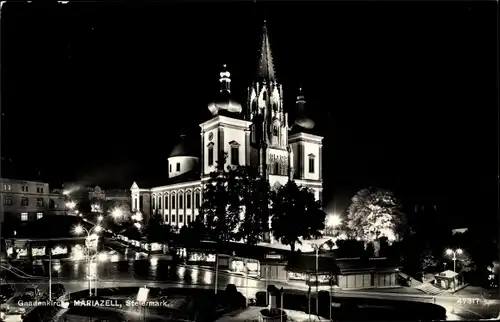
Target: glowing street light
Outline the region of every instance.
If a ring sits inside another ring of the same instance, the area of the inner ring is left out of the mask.
[[[101,222],[103,220],[103,216],[101,215],[100,214],[97,218],[98,222]]]
[[[342,223],[342,221],[339,215],[335,214],[331,214],[326,217],[326,226],[329,227],[334,228],[340,226]]]
[[[89,296],[92,296],[92,292],[91,281],[92,277],[91,270],[91,266],[93,257],[90,257],[90,246],[91,241],[96,240],[94,241],[98,242],[98,237],[96,233],[99,233],[102,229],[101,225],[96,225],[94,226],[89,230],[85,228],[81,225],[77,225],[74,229],[74,233],[78,235],[85,233],[87,234],[86,242],[87,246],[87,258],[89,266],[89,276],[90,274],[89,283]],[[94,283],[97,283],[97,275],[96,278],[96,282]],[[97,248],[97,243],[96,245],[96,250]],[[96,286],[96,291],[97,289],[97,284]]]
[[[459,248],[455,250],[449,249],[446,250],[446,254],[449,256],[451,256],[454,264],[454,271],[456,274],[456,265],[457,255],[459,255],[463,254],[463,250]]]
[[[122,217],[123,216],[123,212],[120,208],[116,208],[112,210],[111,214],[113,217],[113,218],[117,219]]]
[[[68,201],[70,202],[66,202],[66,207],[68,210],[72,210],[76,207],[76,203],[73,201]]]

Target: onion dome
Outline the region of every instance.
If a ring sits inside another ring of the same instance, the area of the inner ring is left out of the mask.
[[[182,132],[180,136],[180,142],[173,148],[171,153],[169,157],[172,158],[172,157],[187,156],[197,156],[199,151],[194,140],[190,140],[188,136],[183,132]]]
[[[299,91],[299,95],[297,96],[296,105],[296,112],[295,121],[293,127],[299,127],[307,130],[311,130],[315,127],[315,122],[309,117],[307,111],[305,107],[305,102],[306,104],[305,98],[302,92],[302,88],[300,88]]]
[[[219,114],[220,112],[225,111],[232,113],[242,113],[242,105],[239,103],[231,99],[231,95],[230,86],[231,82],[230,73],[227,69],[227,65],[223,64],[223,69],[220,73],[219,81],[221,85],[219,97],[213,102],[208,105],[208,108],[214,116]]]

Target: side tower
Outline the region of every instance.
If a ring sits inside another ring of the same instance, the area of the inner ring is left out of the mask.
[[[272,187],[276,184],[283,184],[287,182],[290,176],[290,150],[288,144],[288,115],[284,112],[283,105],[283,89],[276,76],[266,23],[265,21],[262,31],[262,40],[258,65],[257,75],[253,83],[248,89],[248,100],[247,119],[252,120],[251,131],[251,136],[252,164],[257,165],[262,176],[266,177],[269,181]]]
[[[314,133],[314,121],[308,117],[305,106],[306,101],[301,89],[299,89],[299,94],[296,101],[296,118],[290,132],[288,141],[291,147],[292,154],[293,173],[292,175],[297,184],[308,187],[314,192],[316,199],[322,202],[322,195],[323,187],[322,172],[323,168],[322,163],[322,145],[323,137]]]
[[[231,94],[230,87],[231,81],[230,74],[225,64],[220,74],[219,80],[221,87],[220,92],[216,100],[207,106],[213,116],[210,120],[200,124],[201,132],[201,150],[202,154],[201,161],[201,180],[206,179],[210,173],[215,170],[217,166],[222,167],[225,169],[229,166],[250,165],[250,147],[249,143],[250,137],[250,121],[245,120],[241,105],[231,99]]]

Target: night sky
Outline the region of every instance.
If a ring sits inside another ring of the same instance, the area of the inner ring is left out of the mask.
[[[197,124],[209,118],[207,105],[218,93],[218,71],[225,62],[232,74],[232,88],[236,99],[245,104],[245,92],[256,72],[262,22],[266,18],[277,72],[285,93],[285,107],[293,119],[294,104],[298,86],[302,83],[310,113],[317,122],[317,129],[324,137],[324,199],[329,211],[334,194],[338,208],[343,208],[354,192],[364,187],[377,186],[393,190],[408,205],[417,201],[437,204],[449,218],[477,218],[481,216],[496,216],[497,195],[497,93],[496,2],[426,2],[410,3],[342,2],[260,4],[235,2],[131,5],[98,2],[43,6],[34,1],[30,4],[6,3],[2,11],[2,155],[23,166],[39,168],[43,177],[53,183],[71,180],[82,180],[107,186],[128,188],[134,180],[154,175],[166,176],[167,158],[183,127],[199,135]]]

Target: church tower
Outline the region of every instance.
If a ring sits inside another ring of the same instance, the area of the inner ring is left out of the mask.
[[[252,146],[256,151],[258,168],[261,174],[269,179],[271,186],[273,186],[273,182],[285,183],[289,177],[289,157],[290,149],[288,145],[288,115],[284,112],[283,105],[283,89],[277,78],[272,55],[269,37],[267,29],[266,22],[264,21],[261,38],[261,46],[257,71],[257,74],[252,84],[248,89],[248,99],[247,118],[252,121],[251,130],[251,142]]]

